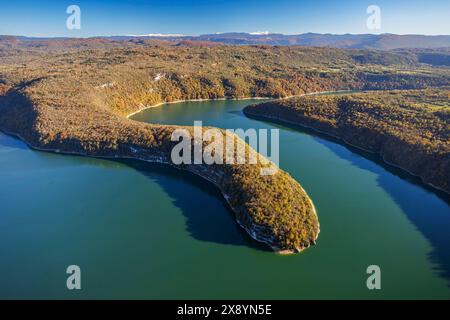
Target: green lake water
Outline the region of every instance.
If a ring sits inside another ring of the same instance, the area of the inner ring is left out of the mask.
[[[216,188],[196,176],[173,169],[137,161],[115,161],[63,155],[33,151],[16,139],[0,133],[0,298],[126,298],[149,299],[175,298],[179,299],[214,298],[280,299],[341,298],[373,299],[386,298],[450,298],[450,210],[448,197],[420,184],[416,179],[384,165],[377,158],[346,147],[316,134],[245,118],[241,108],[253,102],[228,100],[173,104],[147,110],[134,116],[135,120],[172,124],[192,125],[194,120],[203,120],[204,124],[225,128],[280,128],[280,166],[300,182],[315,203],[321,224],[321,232],[316,245],[300,254],[289,256],[277,255],[252,240],[235,222],[233,215]],[[66,267],[73,264],[81,267],[82,290],[70,292],[66,287]],[[366,286],[366,267],[377,264],[381,269],[381,290],[369,291]]]

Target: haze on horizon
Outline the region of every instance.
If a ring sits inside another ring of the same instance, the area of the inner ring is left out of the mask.
[[[30,0],[2,3],[0,14],[0,34],[42,37],[80,37],[153,34],[173,34],[194,35],[230,32],[264,32],[288,34],[315,33],[348,34],[365,34],[376,33],[446,35],[450,35],[450,0],[433,0],[424,2],[419,0],[370,0],[326,1],[282,0],[278,1],[260,0],[239,1],[235,0],[198,0],[194,1],[178,0],[158,0],[146,1],[140,0],[120,1],[116,0],[78,1],[57,1],[43,0],[38,3]],[[73,4],[81,8],[81,30],[70,30],[66,29],[67,7]],[[371,30],[367,28],[366,22],[369,15],[366,11],[369,5],[377,5],[381,10],[381,29]]]

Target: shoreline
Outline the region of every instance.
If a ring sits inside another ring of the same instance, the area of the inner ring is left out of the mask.
[[[301,97],[305,96],[325,94],[353,92],[354,90],[347,89],[345,90],[340,90],[322,91],[306,93],[279,98],[257,96],[253,97],[240,97],[236,98],[232,97],[228,97],[205,99],[194,99],[178,100],[167,102],[161,102],[153,105],[147,106],[138,110],[125,115],[125,118],[129,119],[130,117],[148,109],[159,107],[163,105],[167,105],[188,102],[196,102],[215,101],[219,101],[234,100],[238,101],[243,100],[273,100],[275,101],[289,99],[297,97]],[[361,92],[357,90],[356,91]]]
[[[237,100],[235,101],[244,100],[270,100],[274,98],[268,97],[245,97],[241,98],[223,97],[223,98],[201,99],[196,99],[178,100],[167,102],[161,102],[153,105],[147,106],[124,116],[128,119],[133,116],[148,109],[159,107],[165,105],[175,104],[187,102],[197,102],[216,101]]]
[[[311,126],[279,118],[274,116],[264,115],[254,115],[250,113],[249,114],[250,117],[254,117],[254,119],[264,121],[264,120],[268,121],[272,120],[277,121],[281,124],[286,124],[305,128],[310,129],[314,131],[336,139],[342,141],[341,145],[347,145],[363,151],[374,155],[378,155],[384,163],[395,168],[400,169],[410,175],[419,179],[425,185],[433,188],[450,196],[450,193],[445,190],[430,183],[424,181],[421,176],[413,173],[407,169],[395,164],[385,160],[384,155],[379,152],[368,150],[363,147],[355,145],[345,140],[345,138],[340,137],[333,134],[316,128]],[[247,116],[245,112],[243,113]]]

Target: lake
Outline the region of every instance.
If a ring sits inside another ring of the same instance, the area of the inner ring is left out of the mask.
[[[192,125],[195,120],[202,120],[203,124],[229,129],[280,128],[280,167],[288,172],[304,187],[316,206],[322,230],[316,245],[297,255],[280,256],[252,240],[238,225],[218,190],[200,178],[171,168],[137,161],[116,161],[54,154],[30,150],[23,142],[0,133],[0,298],[53,298],[218,299],[223,298],[242,299],[311,299],[450,298],[450,214],[449,197],[421,184],[417,179],[381,163],[378,158],[344,146],[333,140],[311,132],[250,119],[243,115],[242,109],[253,100],[228,100],[222,101],[187,102],[148,109],[133,116],[134,120],[170,124]],[[81,267],[82,290],[69,292],[66,287],[66,267],[73,264]],[[378,265],[381,269],[381,290],[368,290],[366,286],[368,265]]]

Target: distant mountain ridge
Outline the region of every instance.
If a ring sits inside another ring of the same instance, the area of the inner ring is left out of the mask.
[[[450,47],[450,35],[438,35],[434,36],[426,35],[407,35],[385,34],[344,34],[340,35],[332,34],[307,33],[295,35],[287,35],[275,33],[261,32],[250,33],[236,32],[229,33],[209,34],[195,36],[187,36],[175,34],[154,34],[131,36],[116,36],[94,37],[89,39],[108,39],[118,41],[126,41],[140,39],[150,39],[176,42],[189,41],[203,43],[217,43],[233,45],[291,45],[353,49],[373,49],[382,50],[405,49],[417,48],[424,49],[432,49]],[[38,38],[18,36],[0,36],[0,41],[4,41],[5,39],[19,41],[47,41],[63,39],[65,38]]]
[[[386,50],[408,48],[435,48],[450,47],[450,35],[437,36],[415,35],[406,35],[384,34],[377,35],[371,34],[363,34],[359,35],[349,34],[340,35],[326,34],[308,33],[296,35],[270,34],[227,33],[222,34],[204,35],[196,37],[196,40],[204,41],[219,42],[230,44],[253,45],[257,44],[280,45],[294,45],[341,48],[364,49],[373,49]]]

